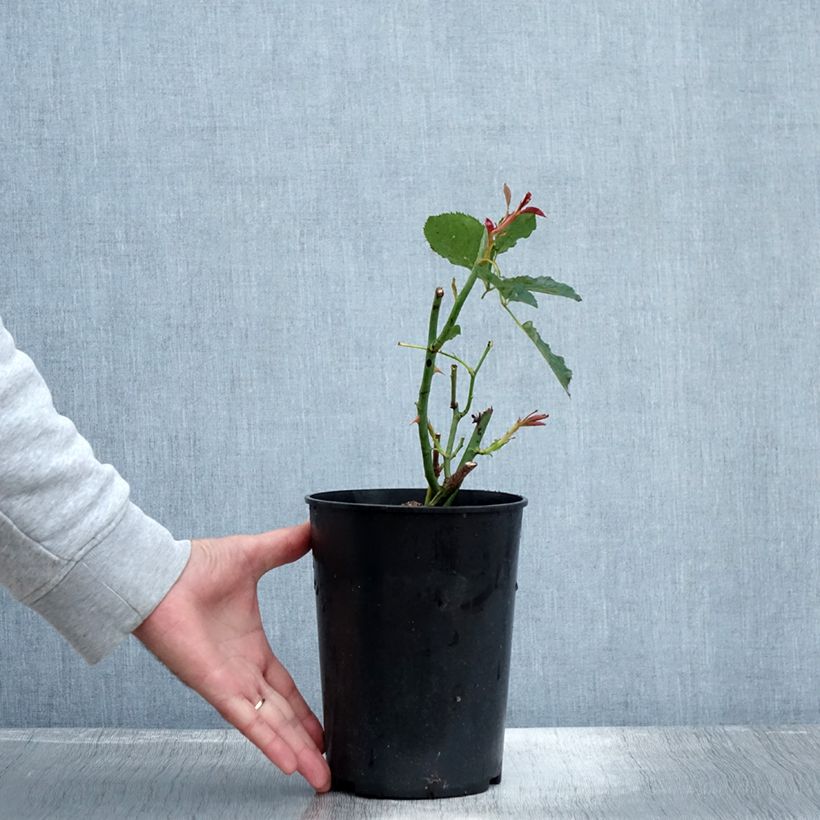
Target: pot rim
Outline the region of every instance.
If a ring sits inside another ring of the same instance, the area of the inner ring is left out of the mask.
[[[524,508],[528,503],[528,499],[520,494],[491,490],[486,490],[470,488],[458,491],[465,497],[472,493],[479,493],[506,498],[496,503],[468,504],[446,507],[404,506],[400,504],[378,503],[353,500],[341,500],[332,496],[348,496],[352,494],[362,494],[386,492],[418,494],[424,494],[424,488],[389,487],[391,488],[367,488],[323,491],[305,495],[305,501],[310,506],[319,505],[337,508],[380,510],[412,514],[456,514],[505,511]]]

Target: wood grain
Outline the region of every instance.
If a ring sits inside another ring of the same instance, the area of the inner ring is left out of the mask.
[[[0,818],[295,818],[309,820],[421,818],[665,817],[708,818],[771,817],[820,817],[820,727],[610,728],[512,729],[507,730],[503,782],[483,795],[432,801],[374,801],[341,794],[315,795],[303,780],[282,775],[239,735],[229,730],[192,731],[103,729],[60,729],[0,730]]]

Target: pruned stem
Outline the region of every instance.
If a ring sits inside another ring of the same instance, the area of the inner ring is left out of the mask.
[[[447,494],[455,492],[459,488],[466,477],[478,464],[471,461],[464,464],[444,482],[443,491]]]
[[[447,499],[446,503],[451,502],[467,475],[477,466],[477,462],[466,462],[454,473],[445,480],[443,485],[430,504],[435,504],[443,499]]]
[[[491,407],[479,413],[474,417],[475,427],[458,467],[452,475],[445,480],[444,485],[432,498],[431,504],[435,504],[443,500],[445,504],[452,503],[452,499],[466,476],[476,466],[473,458],[479,451],[481,441],[485,433],[493,412]],[[457,483],[450,480],[457,476],[461,476]],[[469,464],[473,465],[464,472],[464,467]],[[460,442],[458,450],[462,446]]]
[[[459,464],[459,469],[466,463],[473,460],[479,449],[481,442],[493,413],[493,408],[490,407],[476,415],[475,420],[475,428],[469,440],[463,456]]]

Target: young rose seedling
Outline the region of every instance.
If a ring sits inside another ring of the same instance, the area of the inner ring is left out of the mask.
[[[546,216],[541,210],[529,205],[531,194],[527,193],[514,211],[510,211],[511,192],[506,183],[503,188],[506,204],[505,214],[497,224],[488,218],[484,222],[463,213],[447,213],[429,217],[424,226],[424,234],[432,250],[455,265],[469,269],[469,275],[459,291],[454,277],[451,286],[454,301],[447,318],[439,331],[439,316],[445,291],[441,286],[436,289],[430,314],[426,346],[399,342],[400,346],[422,350],[426,353],[423,373],[416,406],[420,445],[427,487],[424,506],[451,505],[466,476],[477,466],[476,456],[493,454],[507,444],[521,427],[543,426],[547,415],[535,411],[518,420],[500,437],[482,449],[481,445],[493,412],[492,406],[471,416],[474,429],[457,465],[454,461],[464,445],[463,435],[455,445],[459,425],[471,409],[476,377],[492,346],[492,341],[488,342],[476,365],[472,368],[460,358],[444,350],[444,346],[460,334],[461,328],[456,322],[463,306],[477,280],[485,284],[482,299],[489,293],[496,292],[501,306],[535,345],[568,395],[572,373],[561,356],[554,354],[529,320],[521,322],[508,306],[517,301],[537,308],[535,293],[559,296],[581,301],[581,297],[569,286],[546,276],[503,276],[497,258],[534,232],[537,218]],[[442,437],[429,418],[428,406],[433,375],[438,371],[436,360],[439,355],[452,359],[450,375],[450,409],[452,414],[446,444],[442,445]],[[466,405],[461,410],[457,397],[458,365],[464,368],[469,377]]]

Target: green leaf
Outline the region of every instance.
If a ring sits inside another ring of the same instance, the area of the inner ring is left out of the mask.
[[[538,332],[531,323],[529,320],[523,323],[522,328],[527,335],[533,342],[539,351],[545,359],[560,383],[569,396],[568,388],[572,375],[572,371],[567,367],[563,358],[553,353],[547,343],[543,341]]]
[[[460,326],[456,324],[457,325],[453,325],[449,332],[441,340],[442,345],[448,341],[453,339],[458,336],[461,332]]]
[[[532,306],[533,307],[538,307],[537,301],[531,292],[525,286],[520,283],[514,283],[507,279],[502,279],[497,286],[503,297],[509,301],[521,302]]]
[[[508,277],[499,277],[490,270],[478,273],[484,282],[497,289],[505,300],[524,303],[534,307],[539,306],[533,294],[535,292],[561,296],[581,302],[581,297],[568,285],[558,282],[550,277],[530,277],[526,276]]]
[[[424,226],[424,234],[432,250],[455,265],[472,269],[480,250],[486,228],[474,217],[461,213],[446,213],[429,217]]]
[[[485,262],[478,266],[477,273],[478,278],[488,286],[498,287],[498,283],[502,281],[493,271],[492,265],[489,262]]]
[[[513,247],[519,239],[523,239],[529,236],[536,228],[536,215],[532,213],[523,213],[505,228],[501,234],[497,235],[494,242],[494,246],[499,253],[503,253]]]
[[[521,276],[503,278],[504,287],[516,292],[522,288],[528,291],[560,296],[572,299],[576,301],[581,301],[581,297],[577,294],[571,286],[559,282],[547,276],[536,277]],[[521,298],[515,301],[526,301]]]

